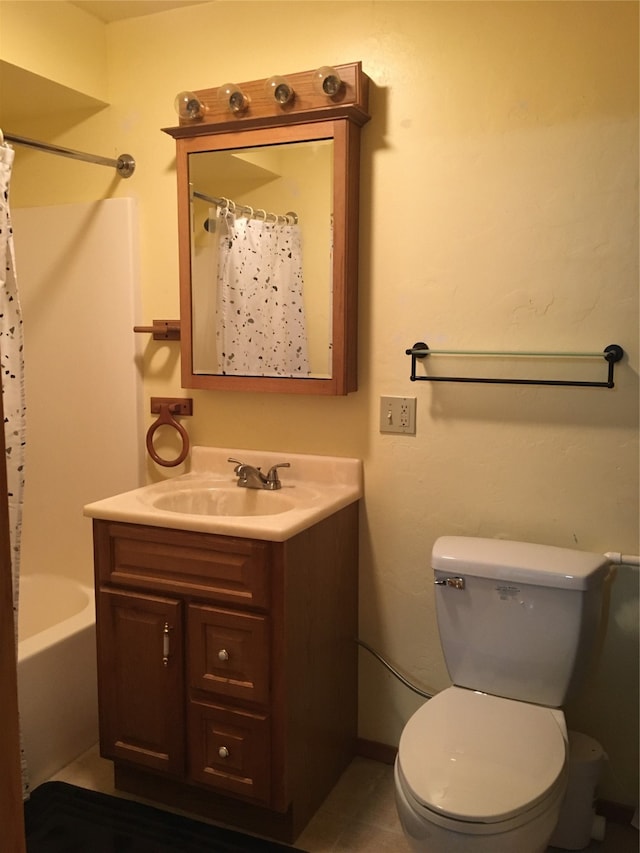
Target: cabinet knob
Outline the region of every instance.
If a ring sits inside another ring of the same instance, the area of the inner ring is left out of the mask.
[[[229,751],[225,746],[221,746],[218,750],[218,754],[221,759],[225,759],[229,757]]]
[[[225,661],[229,660],[229,654],[227,650],[225,649],[221,649],[218,653],[218,657],[220,661]]]

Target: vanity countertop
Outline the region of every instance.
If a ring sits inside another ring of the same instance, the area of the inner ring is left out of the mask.
[[[195,446],[191,452],[191,469],[188,473],[88,504],[84,508],[84,516],[98,519],[272,541],[284,541],[361,498],[363,494],[362,460],[351,458],[277,452]],[[290,466],[279,471],[282,488],[275,491],[249,489],[238,487],[230,457],[266,471],[274,465],[289,462]]]

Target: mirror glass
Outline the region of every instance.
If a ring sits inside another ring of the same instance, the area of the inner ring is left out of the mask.
[[[192,370],[194,375],[330,379],[332,375],[333,314],[332,261],[333,233],[334,139],[317,139],[192,152],[187,155],[190,233],[190,273],[192,328]]]

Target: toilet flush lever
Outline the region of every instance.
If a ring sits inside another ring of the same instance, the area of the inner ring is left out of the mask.
[[[455,588],[460,590],[465,589],[465,582],[464,578],[460,577],[448,577],[441,579],[436,579],[434,582],[435,585],[441,585]]]

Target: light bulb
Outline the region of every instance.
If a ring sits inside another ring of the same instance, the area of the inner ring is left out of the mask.
[[[338,72],[335,68],[328,66],[323,66],[314,72],[314,85],[318,91],[332,97],[338,94],[343,84]]]
[[[265,87],[268,97],[272,98],[277,103],[282,106],[292,102],[295,96],[295,92],[289,82],[284,78],[280,76],[273,76],[266,82]]]
[[[249,98],[240,88],[237,84],[231,83],[226,83],[218,89],[218,99],[221,104],[225,104],[232,113],[237,114],[245,112],[249,105]]]
[[[176,96],[174,103],[174,107],[176,111],[181,119],[190,120],[201,118],[205,110],[204,106],[197,96],[193,92],[183,91]]]

